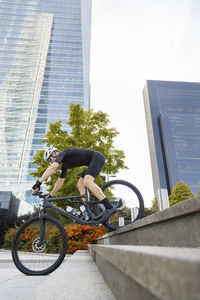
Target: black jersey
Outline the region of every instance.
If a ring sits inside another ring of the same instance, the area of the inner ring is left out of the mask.
[[[61,178],[65,178],[67,174],[67,169],[68,169],[81,166],[89,166],[91,162],[95,159],[96,160],[101,157],[105,158],[104,157],[101,153],[92,150],[80,148],[70,148],[72,149],[67,149],[59,153],[55,161],[56,162],[60,164],[62,164],[61,167],[61,172],[60,176]]]

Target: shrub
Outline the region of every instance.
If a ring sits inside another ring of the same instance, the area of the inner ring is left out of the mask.
[[[70,226],[65,226],[66,234],[67,232],[68,242],[68,252],[66,253],[72,254],[77,250],[87,250],[88,248],[88,244],[96,244],[98,238],[106,233],[105,227],[101,226],[94,228],[88,225],[82,225],[74,224]]]
[[[67,253],[72,254],[78,250],[88,250],[88,244],[93,244],[97,243],[98,238],[106,233],[106,229],[102,226],[96,228],[86,225],[73,224],[71,225],[64,225],[65,230],[67,234],[68,240],[68,249]],[[20,243],[20,249],[23,251],[32,251],[32,241],[38,236],[39,228],[35,228],[37,226],[29,225],[21,236]],[[55,227],[50,225],[46,230],[46,236],[48,243],[46,250],[47,253],[55,253],[57,248],[60,242],[59,237],[59,231]],[[17,227],[8,230],[5,235],[4,243],[3,247],[6,249],[11,249],[12,242],[15,235],[18,229]]]
[[[195,197],[195,196],[192,192],[190,186],[187,185],[182,182],[178,182],[174,187],[172,191],[170,197],[169,195],[170,206],[175,205],[185,200],[191,199]]]
[[[17,229],[18,228],[10,228],[12,229],[8,229],[4,237],[4,241],[3,248],[7,249],[11,249],[12,242],[16,233]]]

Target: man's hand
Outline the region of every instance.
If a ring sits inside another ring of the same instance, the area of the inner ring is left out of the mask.
[[[40,187],[42,183],[41,183],[38,179],[34,185],[33,185],[32,189],[34,190],[33,193],[34,194],[38,193],[40,191]]]

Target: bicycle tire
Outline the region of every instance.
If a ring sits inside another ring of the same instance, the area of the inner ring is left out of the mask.
[[[136,205],[138,205],[138,213],[136,217],[132,220],[129,220],[129,224],[134,222],[142,217],[144,210],[144,201],[142,195],[138,189],[131,183],[127,181],[123,180],[113,180],[105,183],[101,188],[107,197],[111,202],[111,203],[117,198],[115,194],[114,196],[111,191],[113,188],[114,190],[116,185],[119,194],[119,189],[122,187],[126,187],[128,194],[131,194],[131,201],[136,202]],[[107,222],[103,225],[110,231],[115,230],[126,225],[128,224],[126,224],[121,226],[117,224],[117,222],[111,220],[115,217],[111,216]],[[117,219],[119,220],[120,215],[120,211],[118,211],[116,215],[115,213],[116,221]],[[125,206],[121,212],[122,216],[125,211]],[[110,193],[112,196],[107,195]],[[106,192],[109,191],[108,193]],[[130,214],[129,217],[130,219]]]
[[[27,275],[46,275],[56,270],[63,261],[65,257],[68,248],[67,241],[67,235],[64,228],[59,221],[52,217],[48,216],[44,216],[44,218],[46,233],[45,237],[46,239],[46,243],[39,246],[44,248],[43,250],[38,247],[39,238],[40,232],[40,223],[41,217],[36,217],[29,220],[20,227],[15,236],[13,241],[12,248],[12,256],[15,266],[23,273]],[[54,250],[52,250],[52,245],[47,245],[47,243],[51,241],[57,238],[54,245]],[[50,235],[50,230],[54,230],[54,234]],[[39,263],[43,264],[43,266],[39,268]],[[38,265],[38,269],[35,269],[35,265]],[[34,237],[34,232],[37,234]]]

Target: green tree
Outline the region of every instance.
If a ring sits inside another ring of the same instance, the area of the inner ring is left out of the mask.
[[[108,115],[101,111],[95,112],[91,109],[84,111],[81,105],[76,105],[70,104],[70,116],[68,124],[70,127],[69,132],[62,130],[62,122],[61,120],[57,122],[49,124],[49,129],[41,143],[47,144],[47,147],[52,146],[56,147],[60,151],[69,148],[87,148],[101,152],[106,158],[106,164],[102,171],[105,174],[116,174],[121,169],[125,169],[127,168],[124,162],[125,156],[124,152],[121,150],[115,149],[114,144],[114,138],[119,134],[115,128],[108,128],[109,122]],[[78,179],[77,174],[86,169],[86,167],[81,167],[68,170],[67,176],[64,184],[55,196],[77,195],[78,191],[76,187],[77,179]],[[48,163],[44,161],[43,156],[44,151],[42,150],[34,156],[32,164],[37,165],[36,171],[30,174],[35,177],[39,178],[48,167]],[[59,168],[58,169],[45,184],[49,187],[47,191],[51,191],[60,173]],[[99,175],[96,180],[97,185],[103,185],[103,179]],[[65,205],[61,202],[61,206]]]
[[[184,182],[178,182],[174,187],[172,191],[170,196],[169,197],[170,206],[177,204],[185,200],[187,200],[193,198],[194,198],[194,194],[192,193],[191,189],[188,185],[183,183]]]
[[[152,207],[151,208],[153,213],[157,212],[158,210],[159,212],[158,205],[157,197],[155,196],[152,202]]]

